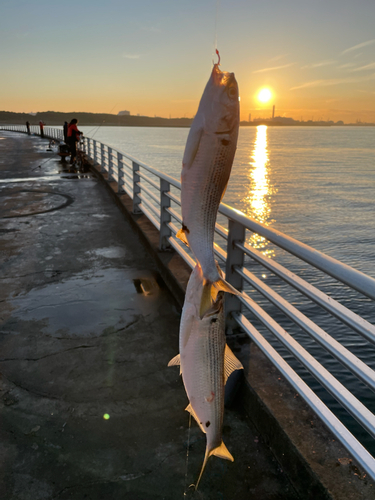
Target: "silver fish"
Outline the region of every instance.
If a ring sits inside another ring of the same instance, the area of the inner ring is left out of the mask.
[[[192,123],[185,148],[181,178],[181,203],[183,227],[176,235],[190,247],[203,272],[205,288],[203,292],[200,312],[201,318],[212,304],[210,297],[212,284],[219,290],[237,294],[240,293],[219,276],[215,263],[213,248],[215,223],[218,209],[225,192],[228,182],[237,145],[239,125],[239,103],[238,86],[233,73],[222,72],[216,63],[202,96],[197,113]]]
[[[243,369],[241,364],[226,344],[225,337],[225,322],[223,306],[224,293],[213,290],[213,304],[202,320],[199,311],[204,279],[202,270],[198,264],[191,274],[187,287],[186,296],[181,318],[179,344],[181,353],[169,362],[168,366],[179,365],[189,402],[186,410],[190,412],[197,422],[202,431],[206,434],[206,450],[203,465],[195,488],[197,488],[203,472],[209,457],[213,455],[233,461],[233,457],[227,449],[222,440],[222,427],[224,411],[224,397],[226,380],[234,370]]]

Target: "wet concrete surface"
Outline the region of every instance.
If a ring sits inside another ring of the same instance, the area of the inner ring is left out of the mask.
[[[272,454],[236,404],[226,411],[223,433],[225,443],[235,458],[234,464],[214,457],[209,462],[197,493],[188,487],[197,479],[204,455],[205,437],[184,410],[187,400],[177,369],[167,367],[168,362],[178,351],[179,311],[173,298],[163,284],[149,255],[105,189],[92,174],[69,171],[53,152],[47,152],[48,141],[19,134],[0,132],[0,488],[0,498],[6,500],[124,499],[145,500],[189,498],[224,500],[292,500],[298,497]]]

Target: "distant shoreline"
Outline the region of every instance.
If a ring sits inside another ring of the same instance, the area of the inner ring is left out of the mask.
[[[27,120],[32,125],[38,125],[41,120],[48,126],[62,126],[65,121],[69,122],[72,118],[76,118],[81,126],[111,126],[134,127],[172,127],[189,128],[194,118],[170,118],[124,115],[73,112],[69,113],[55,112],[50,111],[33,114],[0,111],[0,124],[5,125],[25,125]],[[245,121],[240,121],[240,126],[248,127],[261,125],[286,127],[293,126],[338,126],[342,127],[351,126],[375,126],[375,123],[348,123],[328,121],[300,121],[284,117],[276,117],[272,119],[255,120],[251,122]]]

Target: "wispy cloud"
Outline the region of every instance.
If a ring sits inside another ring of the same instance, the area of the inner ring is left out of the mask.
[[[331,65],[337,62],[333,60],[326,60],[320,62],[308,64],[304,66],[301,67],[301,69],[314,68],[316,68]]]
[[[131,59],[135,60],[133,59],[139,59],[141,56],[138,54],[129,54],[125,53],[124,55],[123,53],[123,58]]]
[[[373,62],[358,68],[356,68],[350,71],[355,72],[362,71],[366,70],[375,69],[375,62]]]
[[[293,87],[289,90],[294,90],[311,87],[321,87],[337,85],[344,84],[353,83],[357,83],[375,79],[375,73],[364,78],[354,78],[332,79],[324,79],[316,80],[299,85],[300,86]]]
[[[271,67],[258,70],[251,72],[254,73],[261,73],[265,72],[278,70],[281,69],[287,68],[294,65],[296,63],[290,63],[285,65],[279,66]]]
[[[337,66],[338,69],[342,69],[351,68],[357,64],[353,63],[345,63],[347,64],[343,64],[339,66]]]
[[[284,58],[288,55],[290,54],[282,54],[284,55],[280,55],[275,57],[268,60],[269,63],[273,63]]]
[[[372,39],[349,48],[344,50],[341,54],[343,55],[344,54],[357,50],[364,47],[375,43],[375,39]]]

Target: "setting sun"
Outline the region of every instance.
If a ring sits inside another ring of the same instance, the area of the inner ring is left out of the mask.
[[[271,99],[272,95],[271,91],[267,88],[264,88],[260,90],[257,97],[260,102],[265,103],[269,101]]]

